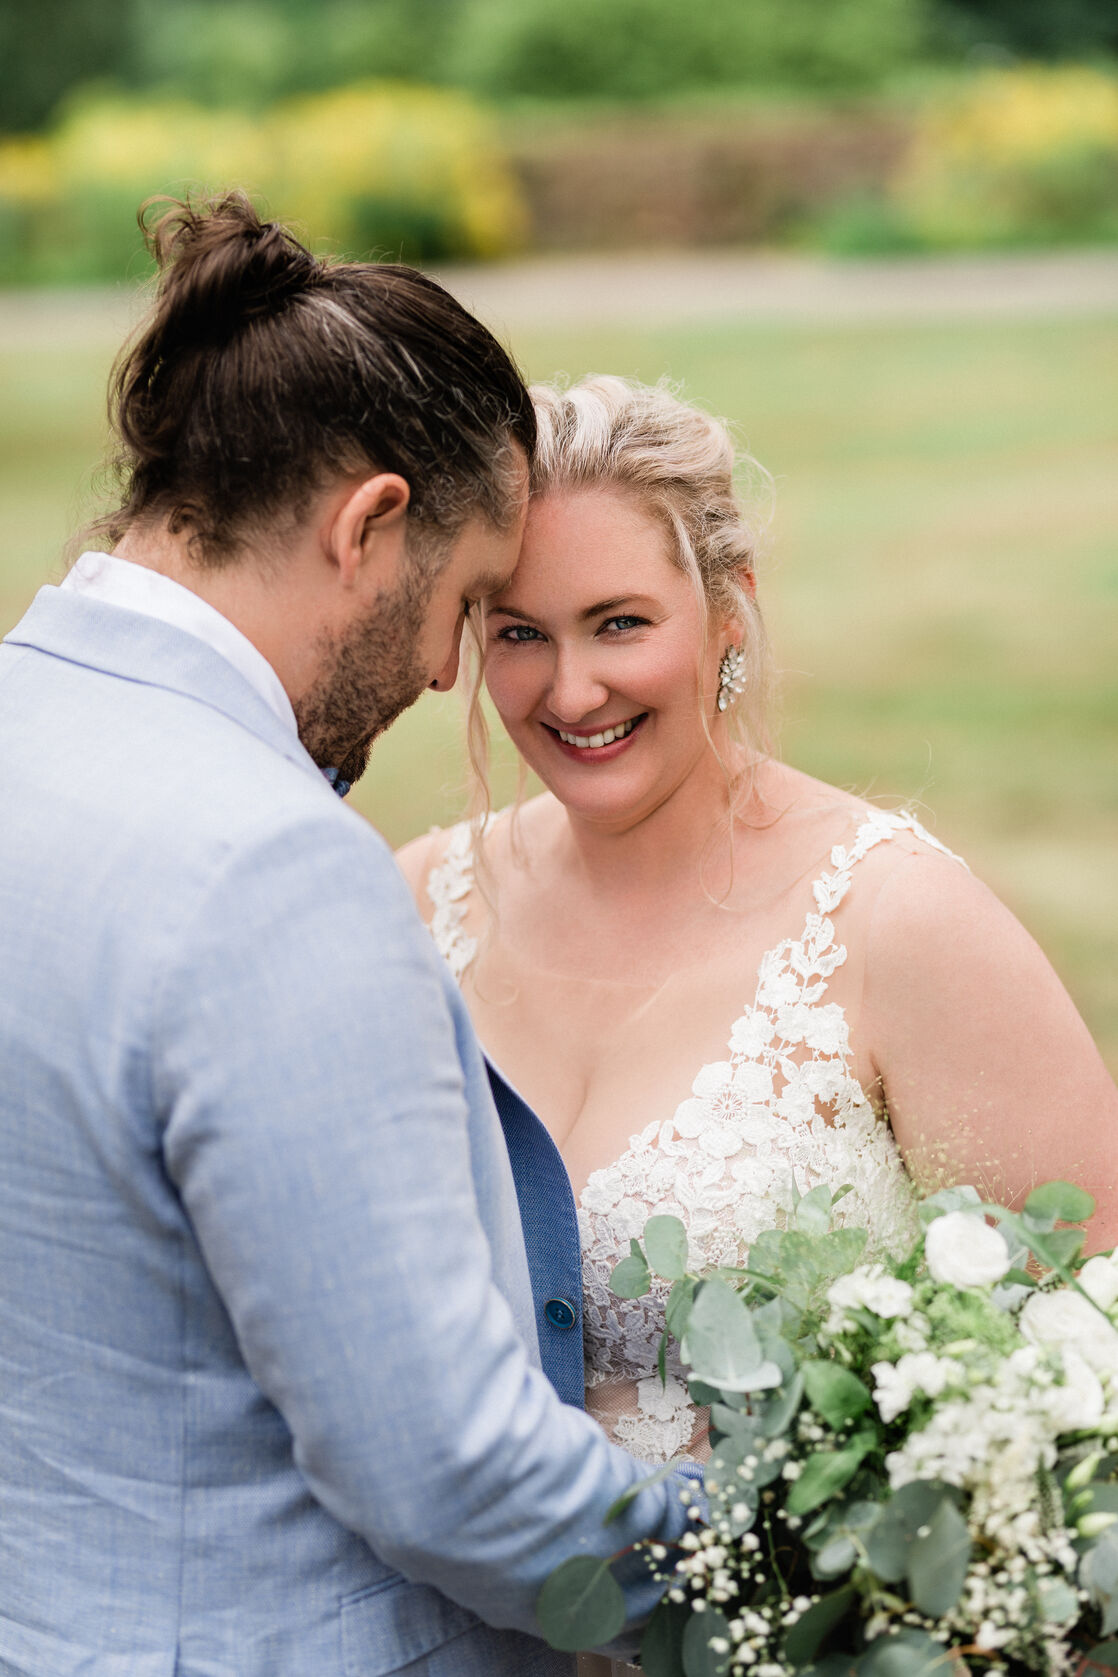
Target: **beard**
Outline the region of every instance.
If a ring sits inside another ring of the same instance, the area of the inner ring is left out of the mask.
[[[315,684],[295,707],[300,740],[318,767],[336,769],[340,778],[353,784],[364,774],[375,738],[416,701],[429,683],[417,651],[438,568],[411,563],[394,590],[382,592],[368,616],[325,643],[322,670]]]

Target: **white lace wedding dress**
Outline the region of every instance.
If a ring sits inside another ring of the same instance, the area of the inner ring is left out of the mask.
[[[828,981],[848,957],[833,920],[851,888],[855,868],[873,848],[906,830],[938,850],[945,849],[909,815],[873,811],[858,824],[849,846],[835,845],[828,869],[815,880],[803,928],[766,952],[760,963],[755,994],[730,1030],[726,1059],[700,1067],[688,1098],[670,1116],[648,1123],[616,1159],[591,1173],[578,1203],[584,1294],[587,1409],[617,1442],[652,1463],[680,1454],[706,1455],[704,1417],[689,1400],[677,1351],[668,1352],[666,1385],[656,1372],[667,1286],[635,1301],[621,1301],[610,1292],[609,1276],[651,1214],[675,1214],[687,1226],[691,1267],[740,1263],[760,1231],[784,1224],[793,1205],[793,1182],[801,1193],[821,1182],[854,1187],[839,1208],[838,1221],[869,1227],[874,1244],[902,1251],[917,1234],[913,1192],[890,1128],[873,1107],[855,1076],[844,1008],[827,999]],[[463,928],[473,880],[472,838],[466,824],[453,829],[441,861],[429,874],[433,936],[459,982],[475,956],[477,943]],[[608,1661],[581,1669],[609,1671]]]

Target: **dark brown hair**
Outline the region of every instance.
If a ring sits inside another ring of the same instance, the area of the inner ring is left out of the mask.
[[[154,307],[118,359],[109,389],[121,505],[98,523],[97,532],[115,542],[134,521],[155,515],[188,532],[197,563],[220,567],[238,554],[245,539],[299,518],[315,494],[338,478],[371,470],[399,471],[412,490],[408,513],[415,537],[441,544],[476,511],[498,527],[507,524],[522,449],[531,459],[536,436],[533,407],[513,361],[493,336],[435,281],[407,266],[318,259],[277,223],[263,222],[243,193],[194,204],[175,201],[149,226],[147,205],[139,220],[160,271]]]

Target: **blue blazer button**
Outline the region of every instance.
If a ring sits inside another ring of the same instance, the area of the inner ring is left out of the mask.
[[[544,1313],[546,1318],[552,1326],[561,1329],[570,1329],[575,1325],[577,1318],[575,1310],[569,1302],[560,1298],[552,1298],[547,1301],[544,1307]]]

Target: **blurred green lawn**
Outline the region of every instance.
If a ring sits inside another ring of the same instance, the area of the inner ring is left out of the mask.
[[[915,803],[926,822],[1011,904],[1046,948],[1118,1072],[1118,553],[1115,536],[1114,400],[1118,317],[1034,322],[994,321],[876,326],[799,324],[522,333],[513,347],[531,376],[603,370],[678,381],[688,395],[725,415],[777,480],[776,512],[762,575],[763,595],[783,676],[781,747],[789,761],[888,805]],[[0,510],[7,538],[0,568],[0,630],[10,627],[40,582],[59,576],[62,543],[80,521],[102,442],[102,389],[113,346],[105,329],[0,337]],[[353,800],[394,843],[456,815],[464,799],[456,701],[427,697],[385,738]],[[508,796],[516,776],[506,749],[496,775],[498,798]]]

